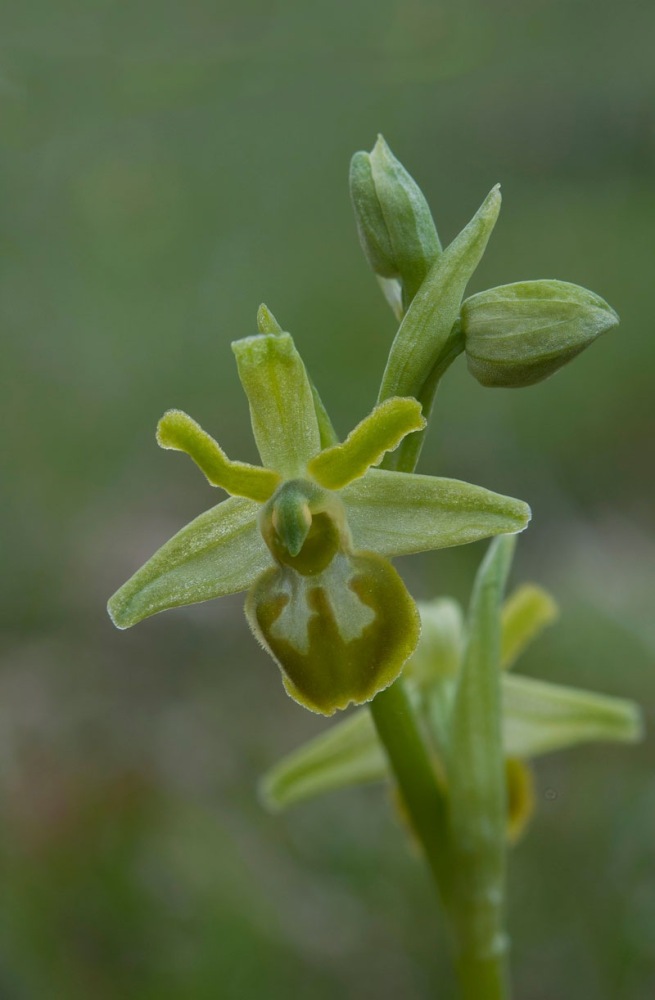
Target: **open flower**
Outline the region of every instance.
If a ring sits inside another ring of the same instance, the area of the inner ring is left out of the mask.
[[[544,754],[593,741],[636,742],[642,734],[640,709],[630,701],[509,673],[516,661],[544,629],[556,619],[559,611],[553,598],[540,587],[526,583],[515,590],[499,609],[500,647],[498,652],[502,711],[502,743],[505,760],[506,800],[506,832],[510,842],[518,839],[532,815],[534,804],[532,772],[529,761]],[[454,745],[454,711],[458,689],[466,669],[466,650],[477,626],[470,613],[467,622],[460,604],[447,597],[419,603],[422,626],[421,640],[402,673],[422,726],[436,770],[447,792],[452,784],[452,768],[458,766],[463,748]],[[262,797],[275,811],[340,788],[392,779],[389,763],[369,712],[360,709],[289,754],[271,769],[262,782]],[[477,708],[470,703],[466,722]],[[479,695],[479,683],[470,701]]]
[[[408,435],[425,428],[420,404],[413,398],[390,398],[381,403],[339,444],[290,335],[275,331],[237,341],[233,345],[241,380],[249,401],[252,427],[263,466],[230,461],[214,440],[182,411],[169,410],[159,422],[157,438],[161,447],[184,451],[196,462],[211,484],[233,495],[191,522],[155,553],[109,601],[108,610],[118,628],[126,628],[157,612],[248,589],[246,614],[253,632],[279,665],[288,694],[311,710],[328,715],[351,704],[363,704],[394,681],[418,642],[420,627],[417,608],[388,557],[451,546],[525,528],[530,514],[526,504],[459,481],[373,468]]]

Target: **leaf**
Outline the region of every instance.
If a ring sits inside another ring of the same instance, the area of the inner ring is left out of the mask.
[[[468,638],[454,700],[447,765],[453,852],[457,883],[456,900],[479,954],[491,953],[504,933],[505,851],[507,815],[506,773],[502,735],[500,681],[500,612],[503,593],[514,549],[514,539],[505,535],[492,542],[476,576],[468,617]]]
[[[429,417],[434,397],[442,374],[464,348],[464,340],[459,329],[459,311],[464,291],[483,254],[499,213],[501,198],[498,185],[489,194],[476,214],[464,229],[436,259],[412,301],[394,340],[383,376],[378,399],[383,400],[391,396],[412,396],[421,402],[425,418]],[[409,436],[397,451],[385,458],[384,467],[390,469],[413,469],[418,459],[425,432],[421,431]]]

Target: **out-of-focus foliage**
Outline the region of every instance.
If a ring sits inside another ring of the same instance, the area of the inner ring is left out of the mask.
[[[353,0],[351,4],[99,2],[27,0],[0,13],[0,294],[2,406],[2,660],[0,664],[0,993],[4,1000],[253,997],[424,998],[451,990],[431,890],[378,790],[343,792],[273,819],[262,812],[254,796],[257,774],[325,725],[294,706],[279,688],[276,668],[250,644],[239,598],[180,611],[119,635],[104,614],[106,598],[159,544],[206,506],[206,485],[181,462],[177,479],[153,439],[157,420],[168,407],[188,409],[233,453],[254,461],[255,451],[227,344],[256,331],[256,307],[264,299],[295,338],[342,435],[365,415],[374,401],[394,323],[359,248],[348,198],[348,159],[382,133],[425,191],[446,246],[497,180],[503,184],[504,210],[469,293],[518,280],[556,277],[595,289],[618,311],[622,324],[546,383],[513,392],[480,388],[460,360],[444,381],[419,470],[461,478],[530,501],[535,519],[519,544],[516,577],[543,580],[562,606],[562,622],[522,662],[529,674],[639,700],[651,721],[655,686],[653,468],[655,339],[652,334],[654,7],[634,0],[621,5],[411,0]],[[518,996],[579,998],[648,1000],[655,975],[655,750],[649,738],[640,749],[582,748],[537,764],[535,822],[512,858],[511,903]],[[474,547],[414,559],[402,572],[420,599],[450,593],[465,601],[482,549]]]

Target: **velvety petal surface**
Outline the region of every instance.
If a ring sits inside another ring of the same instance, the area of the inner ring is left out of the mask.
[[[289,695],[312,711],[328,715],[351,704],[363,704],[395,680],[417,643],[420,629],[418,612],[399,575],[388,561],[373,553],[343,554],[339,553],[325,571],[306,577],[286,567],[275,568],[262,575],[250,592],[246,605],[246,614],[256,636],[279,664]]]

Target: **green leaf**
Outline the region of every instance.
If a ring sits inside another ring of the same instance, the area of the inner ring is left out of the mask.
[[[321,442],[311,386],[302,361],[288,333],[258,335],[234,342],[232,346],[237,362],[240,378],[249,401],[253,431],[263,465],[280,473],[286,478],[303,477],[308,461],[320,451]]]
[[[181,451],[189,455],[198,466],[212,485],[225,489],[228,493],[260,502],[268,500],[282,480],[279,474],[267,469],[229,460],[216,441],[185,413],[179,410],[168,410],[159,422],[157,430],[157,441],[162,448]]]
[[[514,675],[505,675],[502,684],[505,752],[509,755],[527,758],[591,741],[636,742],[643,736],[640,708],[630,701]]]
[[[248,589],[273,561],[257,526],[258,503],[245,499],[231,498],[200,515],[165,544],[113,595],[108,604],[108,611],[115,625],[123,630],[156,613],[170,608],[199,602]]]
[[[530,508],[521,501],[494,493],[483,488],[455,480],[397,472],[371,469],[366,475],[343,489],[341,494],[356,549],[371,550],[394,556],[464,544],[498,534],[518,532],[526,527],[530,517]]]
[[[348,436],[345,442],[324,450],[309,463],[308,472],[320,485],[336,491],[364,475],[368,468],[378,463],[386,452],[394,449],[408,433],[423,428],[425,424],[420,405],[416,400],[407,398],[392,398],[378,405]]]
[[[542,630],[557,619],[559,612],[556,602],[546,590],[534,584],[524,584],[517,588],[505,602],[502,611],[502,650],[501,657],[503,669],[510,669],[528,645],[539,635]]]
[[[282,759],[265,775],[260,784],[260,790],[264,803],[273,811],[280,810],[298,802],[341,788],[384,780],[388,777],[388,765],[371,717],[368,711],[358,710],[344,720],[333,725],[326,731]]]
[[[425,417],[429,415],[439,379],[445,369],[463,349],[464,343],[458,325],[460,306],[465,289],[483,254],[499,213],[501,202],[500,190],[497,186],[490,193],[472,220],[443,252],[438,256],[414,298],[401,324],[391,349],[379,393],[379,401],[394,396],[412,396],[421,402]],[[414,438],[409,438],[396,453],[385,461],[386,468],[407,468],[406,451],[413,450],[412,462],[416,461],[422,440],[421,433]]]
[[[573,358],[604,332],[618,324],[618,317],[614,310],[599,296],[577,285],[557,280],[538,280],[505,285],[482,292],[467,299],[462,306],[461,319],[469,370],[482,385],[494,387],[524,387],[543,380]]]
[[[501,639],[500,616],[502,597],[514,549],[514,539],[505,535],[492,542],[477,574],[468,617],[468,638],[454,700],[447,767],[456,887],[457,920],[462,920],[472,950],[479,955],[494,953],[503,939],[507,808],[506,774],[502,736],[500,683],[500,659]]]

